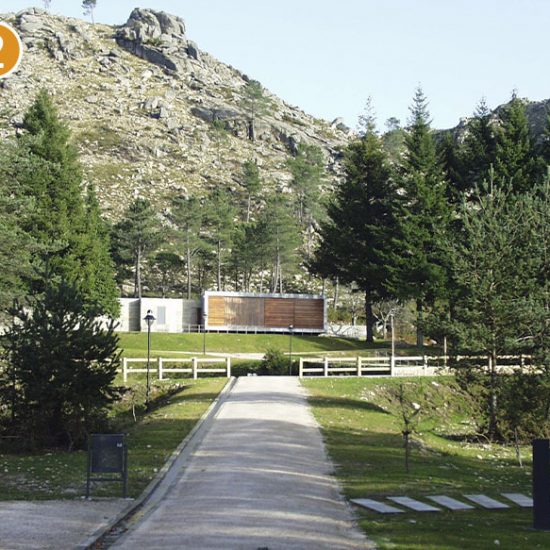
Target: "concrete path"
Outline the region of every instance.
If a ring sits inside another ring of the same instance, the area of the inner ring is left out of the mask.
[[[373,547],[354,524],[352,512],[340,496],[336,482],[331,475],[332,466],[326,455],[318,427],[310,412],[304,392],[296,378],[280,377],[249,377],[240,378],[219,411],[189,462],[176,478],[163,499],[121,538],[114,547],[125,549],[270,549],[361,549]]]
[[[0,550],[30,550],[34,549],[47,550],[54,550],[75,548],[81,541],[101,527],[106,525],[108,520],[122,510],[129,503],[123,499],[113,500],[81,501],[83,500],[41,501],[30,502],[24,501],[12,501],[0,502]]]

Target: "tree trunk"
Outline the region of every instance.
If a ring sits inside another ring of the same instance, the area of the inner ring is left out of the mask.
[[[339,297],[339,279],[340,278],[336,277],[334,285],[334,291],[333,306],[333,310],[336,311],[338,303]]]
[[[219,239],[217,242],[217,290],[220,291],[222,290],[221,286],[221,243]]]
[[[423,303],[421,299],[417,299],[416,305],[417,309],[417,323],[416,344],[418,348],[423,348],[424,344],[424,337],[422,323],[423,325]]]
[[[493,349],[488,357],[489,365],[490,384],[489,407],[489,436],[492,440],[496,438],[498,434],[498,426],[497,413],[498,409],[497,388],[498,385],[496,368],[497,364],[497,357],[496,350]]]
[[[189,238],[189,234],[187,234],[186,260],[187,268],[187,299],[190,300],[191,298],[191,290],[192,292],[191,283],[191,254]]]
[[[370,292],[366,291],[365,294],[365,303],[366,325],[366,342],[373,343],[374,341],[373,329],[375,320],[373,313],[372,306],[372,301],[371,297]]]
[[[136,257],[135,274],[135,278],[134,297],[141,299],[142,295],[141,294],[141,249],[142,248],[138,247]]]
[[[249,223],[250,218],[251,202],[251,195],[249,192],[248,197],[247,206],[246,223]]]

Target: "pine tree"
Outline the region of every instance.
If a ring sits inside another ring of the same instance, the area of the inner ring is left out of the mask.
[[[243,165],[242,181],[247,194],[246,223],[250,222],[251,206],[253,198],[257,195],[261,188],[261,181],[259,169],[257,163],[252,160],[247,160]]]
[[[233,202],[228,192],[220,188],[216,188],[210,195],[205,206],[206,210],[205,220],[208,234],[207,239],[211,246],[216,258],[216,284],[218,292],[223,290],[223,268],[230,251],[233,237],[234,223],[236,212]]]
[[[399,180],[402,187],[399,204],[398,219],[398,229],[394,240],[395,252],[391,279],[387,285],[395,295],[403,299],[415,299],[417,308],[417,346],[423,346],[423,312],[425,304],[444,294],[446,278],[443,255],[438,244],[438,235],[446,228],[451,211],[446,201],[446,184],[431,131],[426,98],[420,88],[417,88],[411,109],[411,120],[405,136],[405,151]]]
[[[495,162],[495,180],[497,184],[511,182],[514,192],[521,193],[533,188],[540,179],[537,163],[535,157],[534,143],[530,135],[524,104],[514,93],[511,101],[504,107],[501,116],[501,125],[497,134],[497,138]]]
[[[262,86],[257,80],[249,80],[243,87],[243,97],[241,101],[241,107],[245,110],[248,120],[248,139],[255,142],[256,136],[256,124],[257,120],[267,115],[272,107],[272,102],[265,94],[264,88]]]
[[[288,164],[292,177],[291,186],[293,192],[296,216],[301,230],[306,236],[306,256],[310,257],[313,241],[313,235],[324,212],[320,196],[321,187],[324,182],[324,157],[319,147],[313,145],[299,144],[295,157],[289,159]]]
[[[490,172],[494,167],[496,160],[497,138],[497,125],[492,119],[491,113],[484,98],[482,98],[476,107],[472,121],[468,125],[467,131],[462,150],[462,177],[457,189],[458,193],[470,192],[490,179]],[[454,195],[459,198],[459,193]]]
[[[96,304],[102,304],[104,312],[114,317],[118,316],[120,306],[118,298],[119,294],[116,283],[114,262],[110,254],[110,242],[109,227],[102,217],[94,187],[89,185],[86,196],[84,232],[81,244],[82,268],[80,273],[79,284],[86,302]]]
[[[153,280],[156,280],[154,285],[149,285],[160,289],[161,297],[166,298],[169,291],[175,287],[178,280],[178,276],[181,272],[184,264],[180,256],[172,252],[166,250],[157,253],[152,259],[150,269]]]
[[[374,119],[363,119],[363,136],[350,144],[345,152],[346,179],[337,187],[335,194],[328,207],[328,220],[321,224],[320,240],[311,269],[325,278],[337,278],[342,282],[355,285],[364,293],[367,331],[367,341],[373,342],[373,303],[387,296],[386,283],[395,227],[394,204],[398,198],[388,159],[382,148],[382,141],[375,129]]]
[[[91,207],[88,220],[85,204],[82,195],[82,171],[76,148],[70,143],[70,133],[66,125],[61,121],[49,95],[42,90],[24,117],[24,132],[18,139],[11,169],[14,184],[32,205],[28,214],[21,219],[21,228],[37,242],[39,249],[36,260],[41,263],[39,270],[42,274],[32,280],[31,293],[39,295],[50,282],[64,280],[74,282],[82,293],[83,298],[102,305],[104,314],[117,312],[115,287],[110,278],[110,262],[107,256],[105,242],[106,236],[100,218],[99,208],[95,199],[87,205]]]
[[[102,310],[92,308],[83,301],[79,289],[62,281],[59,285],[48,287],[43,295],[29,307],[17,304],[10,311],[13,323],[3,336],[3,348],[6,361],[5,377],[0,382],[0,404],[11,409],[13,433],[23,433],[25,442],[35,449],[61,445],[70,449],[84,445],[88,433],[105,428],[107,408],[119,397],[119,389],[113,385],[119,363],[118,338],[114,332],[114,320],[105,328],[97,318]]]
[[[178,197],[173,200],[171,212],[169,218],[175,228],[175,239],[181,249],[185,264],[187,283],[187,299],[191,299],[192,291],[192,275],[194,258],[201,249],[205,247],[205,243],[201,235],[201,229],[203,225],[204,219],[203,207],[200,202],[196,197]]]
[[[523,195],[514,193],[510,185],[497,184],[491,181],[475,193],[468,203],[464,201],[460,210],[462,225],[460,234],[454,231],[447,236],[446,245],[452,284],[457,290],[453,302],[453,316],[447,320],[449,339],[453,353],[481,353],[489,360],[490,370],[480,375],[480,380],[486,400],[484,409],[486,422],[485,427],[491,437],[501,437],[499,396],[503,382],[496,369],[497,357],[522,352],[533,352],[542,360],[540,352],[544,350],[548,353],[548,279],[550,271],[548,256],[550,213],[548,200],[539,192]],[[536,365],[545,365],[543,360]]]
[[[13,158],[18,154],[18,150],[11,141],[0,144],[0,262],[3,267],[0,277],[0,316],[12,304],[14,299],[21,299],[29,293],[31,281],[36,277],[33,259],[39,255],[40,249],[33,236],[23,229],[26,223],[32,204],[32,200],[24,195],[14,182],[17,182],[18,164]]]
[[[294,272],[298,264],[297,249],[300,241],[298,227],[286,201],[282,196],[276,195],[268,198],[265,207],[260,214],[257,226],[258,237],[260,241],[260,247],[259,256],[270,264],[271,274],[271,291],[283,293],[284,279],[289,279]]]
[[[84,11],[83,12],[84,15],[90,15],[92,23],[93,24],[95,23],[94,18],[94,11],[96,7],[97,4],[97,0],[82,0],[82,7]]]
[[[137,198],[130,204],[121,221],[116,224],[113,229],[113,245],[115,249],[115,257],[124,264],[132,263],[134,275],[134,297],[142,298],[142,270],[147,257],[156,251],[162,243],[163,237],[162,230],[155,212],[148,200],[141,198]]]

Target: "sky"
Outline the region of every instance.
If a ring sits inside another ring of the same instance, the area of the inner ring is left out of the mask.
[[[134,7],[151,8],[180,16],[185,20],[188,38],[195,41],[201,49],[242,71],[288,102],[315,116],[329,120],[342,117],[348,126],[355,127],[368,97],[372,98],[380,129],[389,117],[396,117],[405,125],[409,116],[409,106],[416,87],[420,84],[428,98],[433,127],[440,128],[454,127],[462,116],[470,116],[483,96],[491,108],[508,101],[514,89],[520,97],[538,100],[550,98],[550,48],[547,43],[550,21],[550,0],[172,0],[110,0],[98,0],[94,18],[100,23],[123,24]],[[52,0],[50,11],[57,14],[84,18],[79,0]],[[43,6],[40,1],[0,0],[0,12],[16,12],[32,5]]]

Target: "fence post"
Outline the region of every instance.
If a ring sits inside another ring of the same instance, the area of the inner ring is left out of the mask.
[[[230,378],[231,376],[231,359],[232,358],[228,357],[226,359],[226,366],[227,374],[227,378]]]
[[[160,382],[162,379],[163,381],[163,361],[161,357],[158,357],[158,374]]]
[[[425,376],[427,372],[428,362],[428,357],[425,355],[423,355],[423,373]]]
[[[197,379],[197,359],[198,358],[194,357],[192,359],[192,371],[193,379]]]
[[[328,377],[328,357],[324,357],[324,376],[327,377]]]
[[[299,378],[302,378],[303,376],[303,359],[301,356],[299,359]]]
[[[125,356],[123,359],[123,381],[126,382],[127,382],[128,370],[127,359]]]
[[[358,355],[356,359],[357,361],[357,376],[360,377],[362,376],[362,358],[359,356]]]

